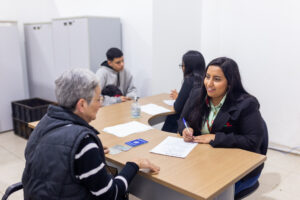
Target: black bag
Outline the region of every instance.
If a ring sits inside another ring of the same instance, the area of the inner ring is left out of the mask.
[[[113,97],[123,96],[122,92],[120,90],[117,86],[113,85],[107,85],[107,86],[103,88],[101,93],[104,97],[104,95],[108,96]]]

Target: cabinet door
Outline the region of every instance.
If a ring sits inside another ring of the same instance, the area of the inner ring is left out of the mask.
[[[66,70],[71,68],[70,63],[70,55],[69,50],[70,52],[69,39],[69,31],[68,20],[54,20],[53,23],[53,39],[54,59],[55,69],[59,72],[61,73]]]
[[[0,104],[0,132],[10,130],[12,129],[12,123],[11,102],[14,101],[24,99],[26,95],[26,92],[25,71],[22,64],[21,53],[21,49],[20,44],[19,35],[16,23],[0,23],[0,60],[0,67],[1,71],[0,76],[0,89],[1,93]]]
[[[38,97],[50,100],[55,101],[54,85],[54,81],[57,75],[57,72],[54,67],[53,53],[52,30],[52,24],[35,24],[33,25],[25,25],[24,32],[25,32],[26,52],[27,61],[28,77],[30,97]]]
[[[79,68],[77,67],[84,68],[90,68],[89,48],[88,43],[89,39],[88,38],[88,25],[87,18],[84,18],[80,19],[71,19],[68,24],[69,26],[69,32],[70,62],[70,66],[73,68]]]
[[[101,63],[105,60],[106,60],[106,52],[109,48],[113,47],[117,47],[121,49],[121,29],[120,20],[116,18],[103,18],[97,17],[95,18],[89,18],[89,22],[88,20],[89,26],[89,37],[90,59],[90,67],[92,71],[96,72],[99,68]]]

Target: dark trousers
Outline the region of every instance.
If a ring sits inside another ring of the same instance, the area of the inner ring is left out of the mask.
[[[235,195],[241,192],[242,191],[247,189],[253,186],[257,182],[260,175],[260,174],[256,176],[243,181],[241,181],[241,180],[236,183],[235,184]]]

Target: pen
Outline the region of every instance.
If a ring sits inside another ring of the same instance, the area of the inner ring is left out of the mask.
[[[189,132],[189,127],[188,127],[186,122],[184,118],[182,118],[184,124],[187,129],[187,130],[190,136],[191,135],[192,137],[190,130]]]

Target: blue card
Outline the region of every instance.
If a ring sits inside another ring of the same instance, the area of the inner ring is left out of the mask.
[[[135,140],[134,140],[124,143],[126,144],[133,147],[138,146],[142,144],[148,143],[149,142],[140,138]]]

